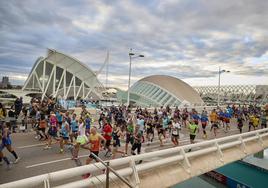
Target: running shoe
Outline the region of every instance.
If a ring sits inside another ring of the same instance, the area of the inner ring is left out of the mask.
[[[78,160],[78,157],[74,157],[74,156],[70,159],[73,160]]]
[[[6,168],[6,170],[10,170],[12,168],[12,164],[8,164]]]
[[[51,149],[51,147],[49,146],[47,146],[42,149],[46,150]]]
[[[62,149],[61,148],[59,153],[62,153],[60,154],[64,153],[64,150]]]
[[[14,162],[14,164],[18,163],[20,159],[20,157],[18,157]]]
[[[123,157],[127,157],[129,155],[125,153],[125,154],[120,155]]]

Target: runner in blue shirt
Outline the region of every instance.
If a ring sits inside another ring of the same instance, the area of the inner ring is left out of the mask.
[[[192,120],[193,118],[194,123],[198,125],[200,117],[199,116],[197,112],[195,110],[192,115]]]
[[[225,110],[224,115],[224,122],[226,126],[225,127],[225,132],[228,132],[230,129],[230,121],[231,117],[232,117],[230,113],[229,114],[227,110]]]
[[[208,123],[208,117],[206,113],[202,113],[201,116],[201,118],[200,118],[203,131],[203,135],[204,133],[203,138],[207,138],[206,130],[205,130]]]

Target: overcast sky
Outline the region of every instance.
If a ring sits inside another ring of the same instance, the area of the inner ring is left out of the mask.
[[[85,0],[48,0],[44,1],[32,0],[1,0],[0,8],[0,76],[8,75],[13,83],[23,84],[35,61],[40,56],[46,56],[46,49],[51,48],[68,54],[78,59],[97,72],[105,59],[107,51],[110,50],[109,85],[123,88],[127,87],[129,59],[128,55],[129,49],[133,47],[133,52],[144,54],[145,58],[134,59],[132,70],[132,83],[146,76],[154,74],[161,74],[170,75],[182,79],[191,85],[214,85],[218,84],[217,73],[219,66],[223,69],[232,71],[222,75],[222,84],[226,85],[241,84],[268,84],[268,0],[220,0],[216,1],[200,0],[138,0],[134,1],[120,0],[95,1]],[[101,81],[105,82],[105,72],[98,77]]]

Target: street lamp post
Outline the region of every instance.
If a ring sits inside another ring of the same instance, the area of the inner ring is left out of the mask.
[[[218,108],[220,104],[220,86],[221,88],[220,80],[221,82],[220,78],[221,74],[225,72],[229,73],[231,71],[227,70],[221,70],[220,66],[219,68],[218,77],[218,89],[217,104]]]
[[[130,87],[131,75],[131,71],[132,59],[140,57],[144,57],[145,56],[140,54],[138,55],[137,55],[133,53],[132,54],[132,49],[130,49],[129,56],[130,60],[128,61],[130,62],[129,67],[129,73],[128,86],[127,101],[127,106],[129,106],[130,102]]]

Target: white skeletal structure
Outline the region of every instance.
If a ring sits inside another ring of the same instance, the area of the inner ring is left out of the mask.
[[[224,100],[229,100],[248,101],[257,100],[264,103],[268,101],[268,85],[224,85],[226,86],[221,86],[220,93],[219,92],[221,101]],[[218,86],[196,86],[198,87],[194,87],[194,88],[200,95],[204,100],[208,97],[214,100],[217,100],[218,92]]]
[[[48,49],[47,57],[42,57],[38,58],[33,67],[22,89],[22,90],[33,91],[37,91],[42,92],[42,100],[45,96],[50,97],[57,97],[65,99],[70,99],[70,98],[75,100],[80,99],[87,99],[98,100],[103,98],[102,93],[106,90],[101,83],[97,78],[97,75],[89,68],[78,60],[74,58],[60,52],[54,50]]]

